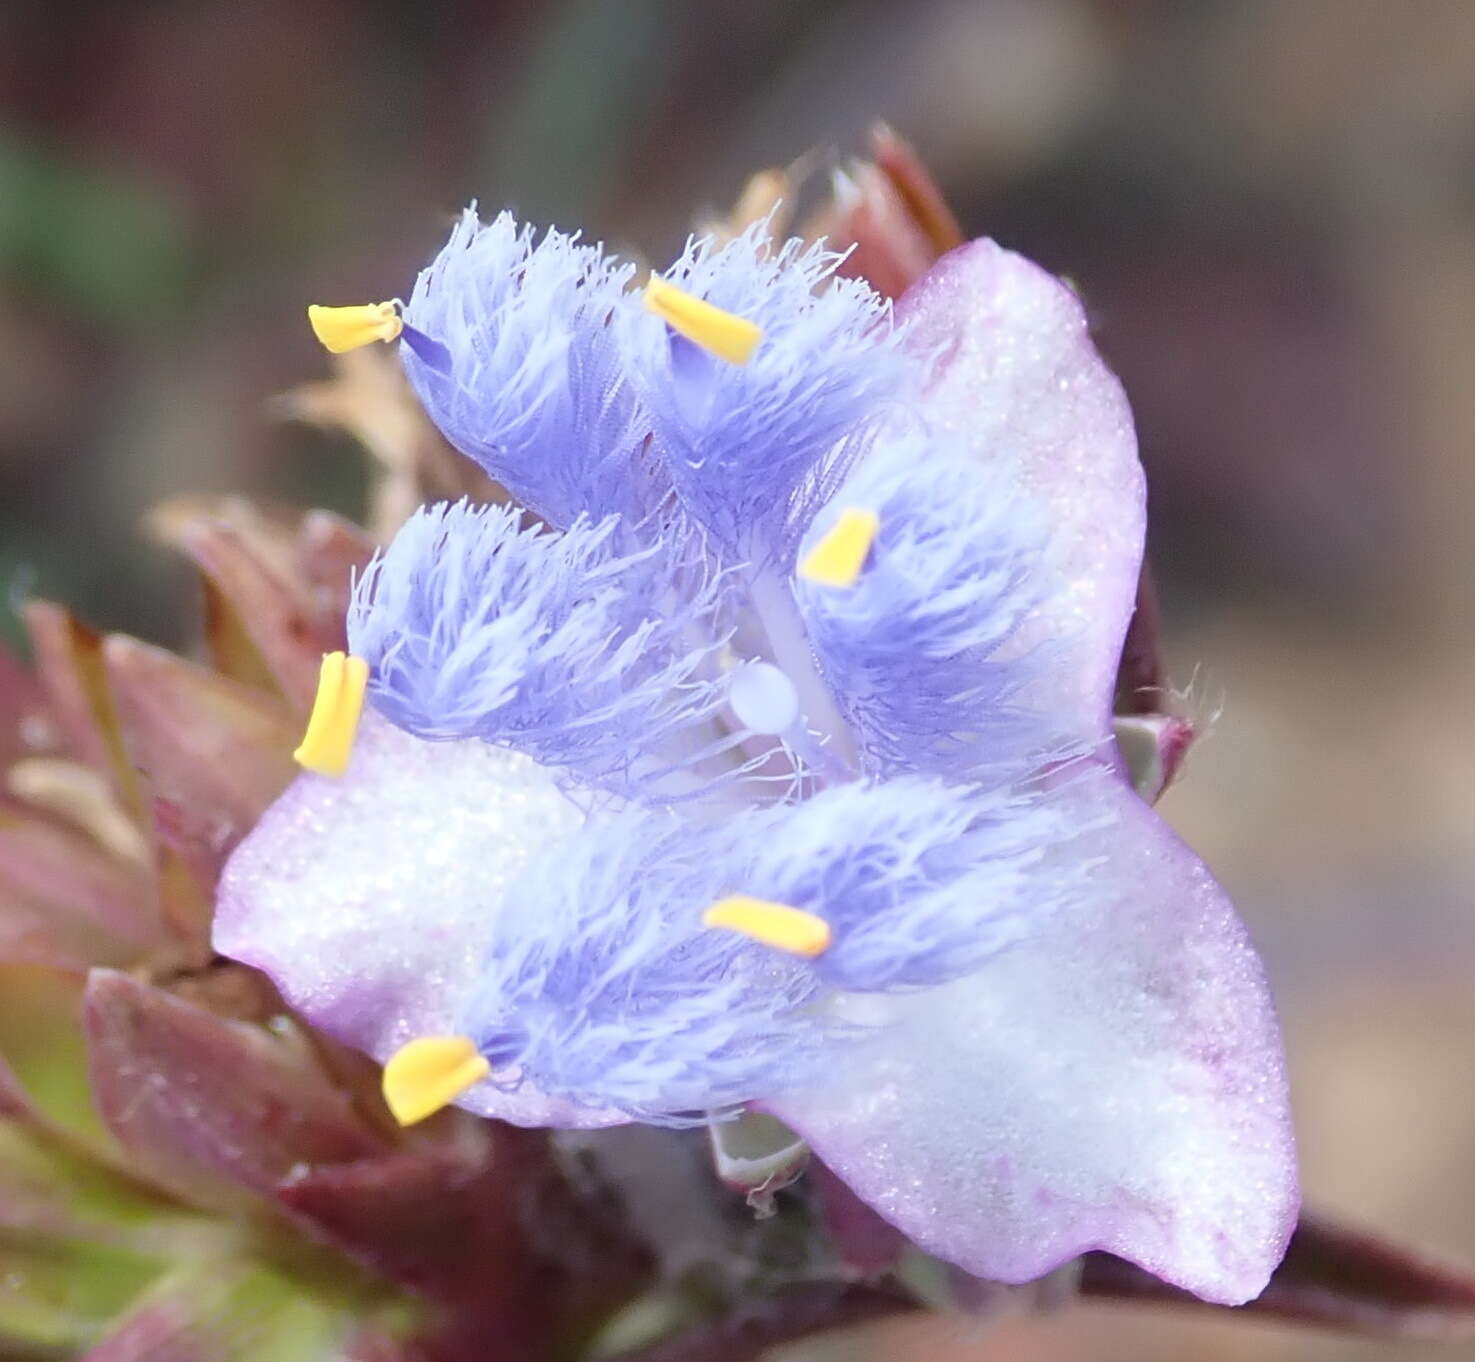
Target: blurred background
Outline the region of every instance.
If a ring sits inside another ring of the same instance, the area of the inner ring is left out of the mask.
[[[838,163],[882,116],[916,143],[971,233],[992,235],[1076,281],[1133,400],[1152,489],[1152,537],[1176,673],[1200,719],[1218,718],[1164,808],[1232,889],[1265,952],[1284,1007],[1310,1200],[1475,1258],[1475,826],[1472,583],[1475,533],[1475,5],[1465,0],[756,0],[736,6],[657,0],[257,0],[134,0],[130,3],[11,0],[0,6],[0,588],[66,598],[96,623],[177,644],[191,633],[190,574],[138,534],[147,507],[179,491],[235,489],[360,512],[363,464],[346,441],[273,422],[269,397],[325,371],[302,306],[404,294],[458,208],[473,197],[661,258],[676,247],[695,213],[724,208],[751,170],[808,155]],[[859,1359],[1361,1359],[1424,1356],[1423,1351],[1112,1309],[977,1333],[950,1322],[897,1325],[805,1353]]]

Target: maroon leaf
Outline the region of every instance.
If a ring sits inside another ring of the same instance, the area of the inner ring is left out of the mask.
[[[152,938],[156,925],[149,879],[141,867],[128,864],[102,850],[95,842],[58,823],[0,806],[0,912],[8,893],[33,904],[46,905],[60,930],[69,924],[94,927],[99,949],[107,953],[110,938],[114,957],[119,946],[137,948]]]
[[[509,1357],[548,1355],[554,1337],[624,1301],[649,1274],[648,1255],[606,1203],[576,1195],[551,1157],[546,1132],[466,1120],[438,1132],[444,1143],[353,1164],[300,1170],[279,1187],[280,1200],[293,1216],[366,1267],[449,1308],[450,1326],[427,1355],[449,1362],[478,1362],[492,1337]]]
[[[1262,1296],[1239,1311],[1291,1322],[1325,1326],[1342,1332],[1443,1342],[1475,1338],[1475,1269],[1438,1260],[1424,1250],[1400,1245],[1369,1232],[1343,1227],[1319,1217],[1303,1215],[1283,1262]],[[1081,1284],[1082,1295],[1123,1300],[1168,1303],[1210,1309],[1197,1299],[1160,1282],[1139,1269],[1105,1254],[1090,1254],[1085,1260]]]
[[[329,634],[296,583],[278,573],[242,528],[217,522],[205,522],[190,527],[183,536],[182,546],[231,600],[266,663],[288,698],[305,710],[315,696],[321,657],[338,640]]]
[[[9,649],[0,645],[0,765],[5,765],[18,757],[49,752],[59,743],[61,736],[56,730],[49,712],[44,689],[36,676],[21,663]]]
[[[886,124],[878,124],[871,132],[871,151],[877,165],[887,177],[908,209],[912,220],[926,237],[936,258],[965,243],[964,233],[935,180],[911,145]]]
[[[200,575],[203,610],[203,636],[209,662],[215,670],[234,681],[270,693],[278,692],[277,681],[236,609],[219,585],[202,571]]]
[[[325,627],[335,629],[333,647],[347,648],[346,618],[354,575],[365,567],[373,555],[375,544],[368,534],[357,526],[327,511],[315,510],[305,515],[299,537],[298,554],[303,574],[311,588]]]
[[[1116,712],[1123,715],[1154,714],[1161,712],[1167,679],[1165,664],[1161,654],[1161,617],[1150,565],[1144,561],[1139,579],[1135,609],[1128,628],[1118,672],[1115,707]]]
[[[479,1303],[490,1308],[527,1290],[539,1269],[523,1240],[523,1219],[548,1177],[545,1140],[537,1133],[489,1124],[487,1141],[480,1151],[417,1150],[346,1164],[300,1169],[276,1191],[282,1203],[357,1260],[405,1286],[454,1304]]]
[[[0,963],[41,967],[52,970],[80,972],[96,960],[108,961],[111,942],[91,924],[61,916],[49,905],[28,900],[0,882]]]
[[[225,507],[200,507],[188,502],[165,504],[150,520],[156,533],[188,556],[212,582],[283,693],[297,707],[306,710],[315,695],[321,654],[333,648],[335,640],[301,581],[291,547],[293,534],[247,504],[238,500]],[[241,652],[242,642],[226,632],[218,641],[236,664],[250,665]],[[235,621],[219,620],[220,630],[236,628]]]
[[[0,1056],[0,1118],[13,1119],[29,1119],[32,1113],[32,1108],[23,1086],[14,1071],[4,1059]]]
[[[102,661],[100,637],[63,608],[46,601],[33,600],[24,605],[24,618],[51,713],[72,754],[98,771],[117,792],[126,811],[137,814],[141,807],[131,764],[121,736]]]
[[[884,125],[873,130],[870,142],[873,160],[852,168],[847,187],[837,194],[835,203],[806,227],[806,236],[824,235],[835,248],[851,250],[840,271],[852,277],[861,278],[886,297],[897,298],[943,254],[963,243],[965,237],[935,182],[910,146]]]
[[[226,848],[212,841],[210,824],[190,815],[179,805],[157,798],[153,800],[154,828],[158,843],[156,849],[156,876],[159,912],[172,940],[180,966],[204,966],[214,954],[211,939],[215,888],[226,857]]]
[[[403,1339],[371,1327],[361,1331],[348,1341],[341,1356],[341,1362],[463,1362],[488,1362],[485,1338],[480,1341],[478,1353],[461,1354],[422,1338]]]
[[[807,1177],[816,1192],[821,1216],[837,1253],[846,1265],[865,1276],[876,1276],[895,1267],[908,1243],[904,1235],[854,1194],[844,1182],[818,1159],[813,1159]]]
[[[385,1142],[354,1109],[348,1097],[331,1085],[310,1049],[295,1031],[276,1035],[258,1026],[227,1020],[122,974],[100,970],[90,975],[83,1005],[94,1099],[103,1119],[146,1176],[187,1199],[210,1208],[237,1210],[253,1202],[248,1192],[272,1197],[279,1182],[299,1166],[350,1161],[384,1153]]]
[[[876,165],[862,164],[853,170],[853,187],[842,191],[832,211],[833,218],[827,217],[807,226],[807,235],[823,234],[841,248],[849,246],[850,253],[841,267],[841,273],[867,281],[881,295],[895,300],[937,260],[937,254],[884,173]]]
[[[285,708],[254,691],[187,662],[167,652],[115,634],[103,645],[107,667],[133,758],[148,776],[156,796],[186,810],[192,833],[206,840],[215,853],[224,853],[247,832],[295,773],[290,755],[298,736],[297,726]]]

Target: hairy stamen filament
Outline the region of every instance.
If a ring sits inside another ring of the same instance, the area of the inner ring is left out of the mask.
[[[798,692],[804,725],[817,737],[812,752],[800,753],[828,775],[839,780],[850,778],[856,767],[857,753],[854,739],[817,666],[794,599],[786,584],[769,569],[759,568],[747,576],[750,599],[767,640],[772,660],[786,673]]]

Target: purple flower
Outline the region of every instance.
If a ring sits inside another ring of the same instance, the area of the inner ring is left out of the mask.
[[[1297,1208],[1280,1043],[1259,964],[1219,886],[1128,786],[1111,741],[1111,694],[1140,562],[1144,494],[1126,399],[1093,350],[1075,297],[1032,265],[984,240],[949,254],[890,313],[859,284],[830,280],[834,257],[748,234],[721,248],[697,242],[642,301],[600,251],[551,233],[538,241],[503,217],[487,228],[467,219],[418,287],[406,316],[402,352],[427,408],[452,440],[537,508],[550,526],[526,529],[513,512],[458,505],[421,510],[356,585],[349,641],[367,670],[366,714],[330,693],[313,725],[353,741],[342,776],[304,773],[236,852],[225,874],[215,936],[219,950],[262,967],[315,1024],[386,1061],[425,1113],[446,1100],[521,1124],[698,1123],[761,1107],[791,1124],[855,1191],[924,1248],[988,1279],[1026,1281],[1089,1249],[1107,1249],[1211,1300],[1237,1303],[1258,1294],[1281,1254]]]

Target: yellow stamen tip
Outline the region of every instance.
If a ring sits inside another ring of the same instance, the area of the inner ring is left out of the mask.
[[[328,776],[341,776],[346,771],[361,714],[369,668],[366,660],[341,652],[325,654],[321,666],[318,690],[302,742],[293,754],[295,760],[305,769]]]
[[[803,579],[830,587],[845,588],[852,587],[859,576],[879,529],[880,521],[876,512],[858,508],[846,508],[837,521],[805,557],[798,567],[798,575]]]
[[[783,904],[743,895],[733,895],[718,901],[703,913],[703,924],[709,927],[733,930],[761,943],[792,954],[810,958],[820,956],[830,946],[831,930],[828,922],[814,914]]]
[[[309,322],[317,339],[330,352],[339,354],[354,350],[376,341],[390,342],[398,338],[403,330],[403,324],[397,306],[392,302],[338,307],[311,305],[307,310]]]
[[[658,276],[652,275],[642,297],[646,309],[661,317],[670,327],[689,340],[732,364],[746,366],[763,335],[762,329],[753,322],[725,311],[684,291]]]
[[[383,1071],[382,1091],[391,1113],[402,1127],[428,1119],[490,1073],[490,1066],[469,1038],[460,1035],[417,1038],[403,1046],[391,1056]]]

